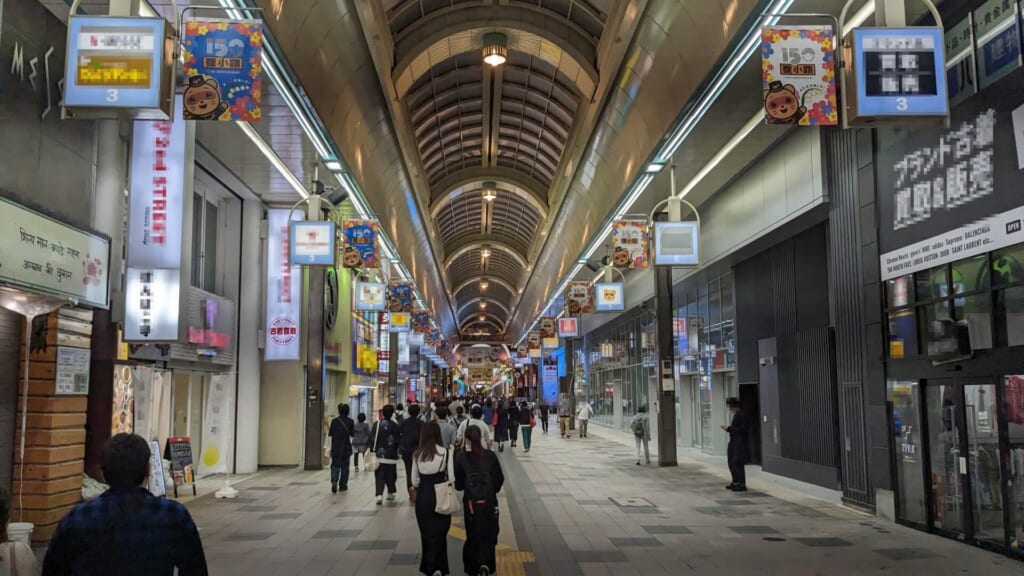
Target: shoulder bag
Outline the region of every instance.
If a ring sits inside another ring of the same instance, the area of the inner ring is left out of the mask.
[[[434,512],[441,515],[450,516],[457,514],[461,509],[459,499],[453,483],[454,474],[450,457],[451,450],[446,450],[443,467],[445,476],[444,480],[434,485],[436,503]]]
[[[376,454],[377,445],[381,429],[383,425],[383,421],[379,421],[375,424],[377,429],[371,449],[364,457],[364,469],[370,472],[374,472],[379,468],[380,464],[379,460]]]

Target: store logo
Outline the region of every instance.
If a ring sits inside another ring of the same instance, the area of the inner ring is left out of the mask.
[[[1019,219],[1006,223],[1006,233],[1011,234],[1019,232],[1022,230],[1022,223],[1020,219]]]
[[[277,345],[288,345],[295,341],[297,337],[297,325],[293,319],[286,317],[278,317],[270,324],[270,337],[273,343]]]

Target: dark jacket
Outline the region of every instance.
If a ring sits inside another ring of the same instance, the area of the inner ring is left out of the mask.
[[[399,447],[401,435],[398,424],[390,420],[382,420],[375,423],[371,429],[370,438],[370,449],[373,450],[379,459],[395,461],[399,460]]]
[[[508,415],[508,426],[514,426],[518,425],[519,421],[519,414],[520,410],[518,406],[514,404],[509,406],[507,413]]]
[[[539,407],[541,417],[545,419],[549,417],[550,411],[550,406],[547,404],[541,404]]]
[[[530,425],[530,421],[533,414],[532,409],[528,408],[518,409],[517,414],[518,423],[521,425],[526,426]]]
[[[727,450],[728,461],[732,463],[742,464],[746,464],[750,462],[749,444],[748,440],[749,430],[749,423],[742,410],[735,413],[730,426],[726,429],[729,434],[729,442]]]
[[[419,418],[408,418],[399,424],[401,438],[400,443],[400,451],[404,454],[410,454],[416,450],[419,444],[420,430],[423,424]]]
[[[353,452],[352,439],[354,432],[355,424],[351,418],[339,416],[333,419],[330,424],[329,435],[332,441],[330,455],[332,459],[341,459],[351,456]]]
[[[473,460],[471,453],[467,451],[462,451],[456,456],[454,464],[455,482],[455,488],[459,491],[465,491],[467,475],[475,471],[480,472],[486,471],[490,476],[492,488],[494,493],[489,504],[497,505],[497,494],[502,488],[504,481],[504,476],[497,456],[492,450],[485,450],[483,457],[479,462]],[[464,500],[467,498],[464,493]]]

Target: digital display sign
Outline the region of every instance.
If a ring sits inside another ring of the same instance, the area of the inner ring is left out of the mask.
[[[856,92],[856,114],[858,118],[875,116],[892,117],[924,117],[947,116],[948,110],[947,78],[945,67],[944,33],[942,29],[929,27],[905,28],[856,28],[852,34]]]
[[[69,25],[65,78],[64,103],[67,108],[123,109],[140,118],[167,118],[169,109],[171,44],[166,20],[161,18],[76,16],[71,19]]]

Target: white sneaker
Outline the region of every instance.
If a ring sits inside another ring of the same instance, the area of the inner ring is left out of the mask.
[[[376,505],[382,505],[383,501],[383,497],[379,495],[377,495],[375,501],[376,501]]]
[[[392,493],[389,493],[387,496],[387,500],[390,501],[394,501],[396,498],[396,494]]]

